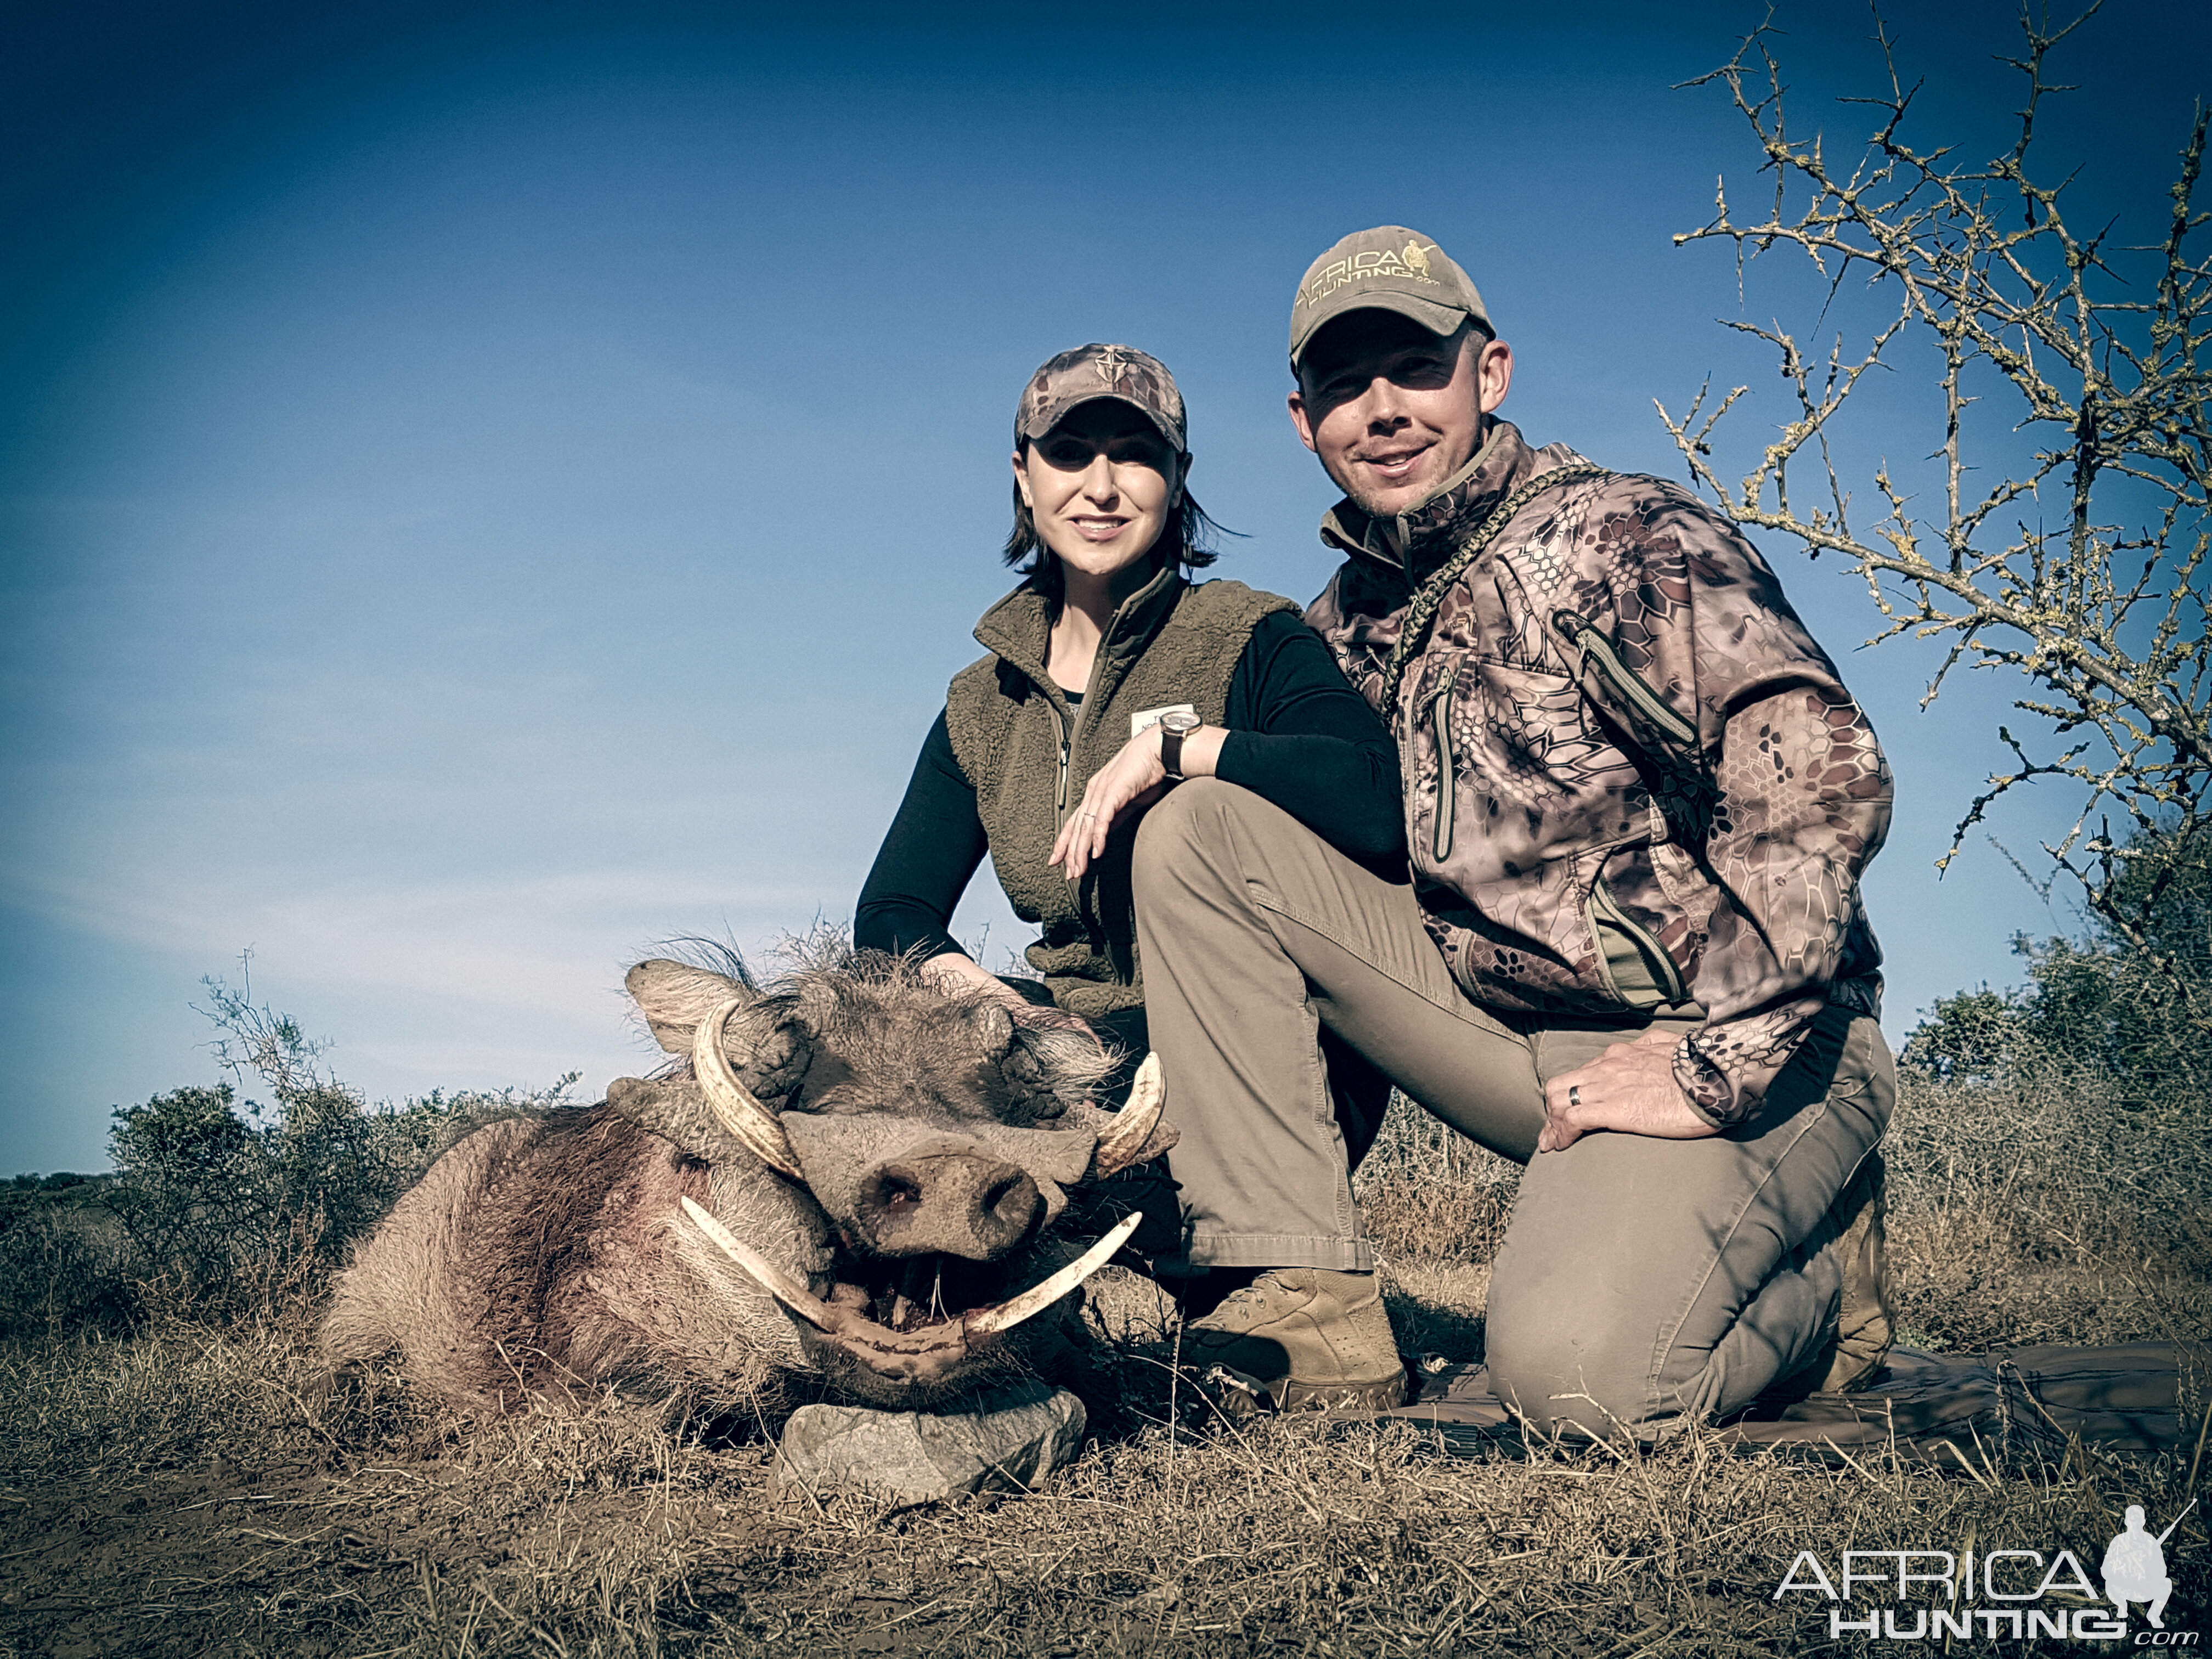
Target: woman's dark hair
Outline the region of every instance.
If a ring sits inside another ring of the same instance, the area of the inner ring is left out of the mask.
[[[1186,574],[1214,563],[1219,556],[1212,543],[1222,535],[1238,535],[1213,521],[1186,489],[1177,505],[1169,510],[1150,555],[1158,564],[1167,550],[1175,550],[1175,559]],[[1043,544],[1036,530],[1033,516],[1017,482],[1012,489],[1014,522],[1003,550],[1004,562],[1029,580],[1029,585],[1056,608],[1063,598],[1064,579],[1059,559]],[[1030,442],[1022,441],[1022,453],[1029,453]]]

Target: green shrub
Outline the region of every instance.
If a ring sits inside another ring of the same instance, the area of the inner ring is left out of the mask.
[[[112,1323],[125,1313],[130,1299],[125,1265],[131,1254],[126,1239],[104,1203],[108,1183],[98,1177],[70,1176],[59,1186],[35,1175],[19,1176],[0,1193],[0,1333],[31,1332],[50,1334],[91,1324]]]
[[[112,1177],[17,1176],[0,1209],[0,1330],[58,1327],[133,1316],[152,1306],[185,1307],[217,1316],[265,1311],[278,1286],[289,1297],[310,1296],[352,1239],[368,1231],[447,1145],[481,1122],[565,1103],[574,1073],[545,1091],[464,1091],[374,1105],[320,1066],[321,1045],[307,1037],[294,1020],[253,1004],[248,994],[210,979],[208,1015],[217,1027],[216,1061],[234,1080],[179,1088],[112,1114]],[[270,1098],[240,1100],[238,1085],[258,1079]]]
[[[1984,988],[1940,1000],[1909,1038],[1901,1058],[1910,1071],[1937,1082],[2073,1080],[2132,1109],[2203,1108],[2212,1097],[2212,873],[2208,873],[2203,838],[2142,836],[2118,854],[2112,886],[2125,890],[2126,909],[2144,919],[2136,939],[2127,939],[2093,915],[2084,935],[2075,939],[2014,938],[2014,948],[2027,963],[2027,984],[2000,993]]]
[[[74,1172],[58,1171],[42,1176],[36,1173],[18,1173],[7,1186],[11,1189],[21,1192],[59,1192],[96,1182],[100,1177]]]

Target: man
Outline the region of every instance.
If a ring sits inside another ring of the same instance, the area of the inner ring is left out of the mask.
[[[1184,1353],[1253,1403],[1395,1404],[1403,1380],[1355,1207],[1316,1038],[1327,1027],[1432,1113],[1528,1169],[1489,1292],[1486,1345],[1493,1387],[1534,1425],[1647,1437],[1742,1408],[1765,1394],[1850,1387],[1886,1353],[1877,1146],[1894,1097],[1894,1071],[1877,1025],[1880,958],[1856,887],[1888,824],[1891,781],[1872,731],[1757,552],[1725,521],[1670,483],[1605,472],[1561,445],[1533,450],[1500,418],[1514,364],[1472,281],[1437,245],[1403,226],[1349,236],[1308,270],[1291,312],[1292,422],[1345,495],[1322,528],[1346,561],[1306,616],[1394,732],[1404,762],[1410,878],[1347,860],[1251,793],[1188,782],[1152,809],[1139,838],[1134,875],[1152,1031],[1184,1139],[1173,1161],[1189,1216],[1188,1266],[1231,1293],[1186,1332]]]
[[[2147,1602],[2147,1617],[2153,1628],[2163,1629],[2162,1613],[2172,1588],[2162,1553],[2162,1542],[2173,1528],[2154,1538],[2146,1532],[2144,1510],[2141,1505],[2129,1505],[2124,1511],[2125,1530],[2111,1540],[2100,1567],[2107,1597],[2113,1602],[2121,1619],[2126,1619],[2130,1600]]]

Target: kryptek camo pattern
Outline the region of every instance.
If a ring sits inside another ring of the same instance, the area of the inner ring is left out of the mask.
[[[1674,1074],[1694,1106],[1723,1127],[1750,1116],[1825,1005],[1878,1013],[1880,951],[1862,908],[1857,881],[1889,826],[1893,781],[1871,726],[1784,598],[1773,571],[1735,529],[1680,487],[1654,477],[1613,474],[1540,491],[1449,586],[1423,648],[1406,666],[1394,727],[1406,776],[1409,853],[1429,927],[1462,989],[1491,1008],[1576,1017],[1632,1018],[1639,1005],[1617,985],[1597,929],[1623,924],[1664,954],[1653,976],[1705,1009],[1707,1022],[1678,1047]],[[1346,501],[1325,521],[1322,538],[1349,557],[1306,615],[1371,703],[1386,707],[1384,672],[1413,592],[1509,494],[1532,477],[1582,459],[1564,445],[1531,451],[1511,424],[1500,422],[1470,465],[1414,513],[1376,520]]]

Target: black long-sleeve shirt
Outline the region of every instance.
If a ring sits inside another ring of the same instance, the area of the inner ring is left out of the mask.
[[[1400,770],[1395,746],[1370,704],[1348,685],[1324,643],[1293,611],[1277,611],[1257,623],[1230,680],[1217,777],[1256,793],[1350,855],[1365,860],[1389,858],[1403,851],[1404,834]],[[907,791],[860,893],[854,926],[854,945],[896,953],[918,949],[924,957],[963,951],[946,931],[954,908],[988,848],[973,787],[959,767],[941,711],[922,746]]]

